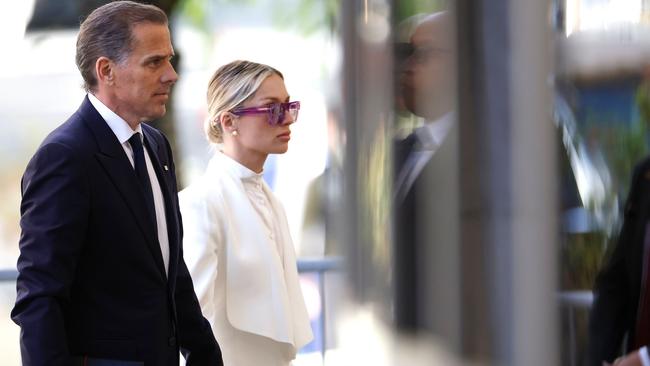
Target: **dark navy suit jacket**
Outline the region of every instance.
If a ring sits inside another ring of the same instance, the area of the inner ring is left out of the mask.
[[[155,226],[148,219],[146,204],[133,168],[115,135],[86,97],[78,111],[46,138],[27,166],[22,181],[20,256],[18,260],[17,299],[11,318],[21,327],[20,341],[23,365],[72,365],[74,355],[116,360],[140,361],[149,366],[178,365],[179,347],[190,365],[222,365],[221,354],[208,322],[202,315],[183,256],[181,215],[178,206],[174,164],[168,142],[160,132],[142,123],[146,144],[164,196],[170,251],[169,272],[166,276]]]
[[[633,340],[636,329],[636,322],[642,283],[644,252],[644,239],[646,231],[646,225],[650,219],[650,158],[646,158],[636,166],[633,175],[630,189],[624,210],[624,220],[617,244],[606,264],[597,276],[594,288],[594,302],[590,313],[588,359],[588,365],[601,365],[603,360],[612,362],[624,348],[627,352],[632,351]],[[626,335],[627,342],[622,344]]]

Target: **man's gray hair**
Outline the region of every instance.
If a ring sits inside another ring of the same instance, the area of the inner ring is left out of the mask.
[[[95,74],[95,65],[98,58],[105,57],[118,63],[123,62],[128,56],[132,50],[133,42],[133,27],[142,23],[149,23],[167,25],[168,19],[165,13],[156,6],[143,4],[131,1],[115,1],[95,9],[81,24],[76,47],[76,63],[84,80],[84,87],[87,92],[95,91],[97,86],[97,78]]]

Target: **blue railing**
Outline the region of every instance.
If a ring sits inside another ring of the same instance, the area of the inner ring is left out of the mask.
[[[563,310],[566,309],[568,318],[569,334],[569,342],[568,346],[569,358],[569,362],[570,366],[576,366],[578,363],[578,351],[576,325],[576,311],[585,310],[590,309],[593,301],[593,295],[591,291],[587,290],[582,290],[578,291],[563,291],[558,294],[558,300]]]
[[[343,262],[341,258],[335,257],[329,257],[325,258],[317,258],[299,259],[297,265],[299,273],[318,273],[318,283],[320,296],[321,314],[319,321],[320,329],[320,346],[321,356],[324,361],[327,348],[326,319],[326,309],[325,273],[339,271],[343,269]],[[0,271],[0,282],[12,282],[17,279],[18,273],[16,269],[5,269]]]
[[[309,273],[317,273],[320,298],[320,305],[319,332],[321,357],[324,363],[326,350],[327,350],[326,305],[325,272],[340,271],[343,267],[343,262],[341,258],[337,257],[325,257],[327,258],[299,259],[297,264],[298,272],[302,274]]]
[[[335,258],[313,259],[299,259],[297,264],[299,273],[308,273],[313,272],[322,273],[332,271],[339,271],[342,267],[342,260],[337,257]],[[17,270],[13,269],[0,270],[0,282],[15,281],[18,274]]]
[[[13,269],[3,269],[5,270],[0,270],[0,282],[8,282],[15,281],[17,278],[18,274],[17,270]]]

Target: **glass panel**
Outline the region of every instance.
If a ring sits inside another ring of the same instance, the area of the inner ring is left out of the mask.
[[[555,84],[555,118],[558,128],[558,138],[562,141],[560,154],[562,174],[561,189],[562,226],[561,267],[561,288],[563,292],[563,363],[583,364],[588,354],[588,315],[593,299],[591,291],[598,273],[610,259],[619,239],[624,218],[624,205],[631,188],[633,167],[644,159],[648,151],[648,123],[650,119],[647,64],[648,45],[647,34],[650,24],[650,2],[643,0],[568,0],[555,2],[555,29],[558,66]],[[621,290],[621,286],[637,288],[638,282],[611,281],[608,285],[614,291]],[[620,351],[622,339],[611,334],[607,343],[617,343],[608,346]],[[623,301],[632,301],[625,306],[636,308],[633,298],[639,293],[634,289]],[[601,316],[595,316],[594,326],[603,327],[607,320]],[[634,317],[633,313],[617,313],[611,310],[611,316]],[[627,329],[630,323],[619,319],[616,324]],[[625,247],[639,241],[635,239],[622,242]],[[638,274],[630,277],[631,281],[640,281]],[[635,255],[638,261],[642,256],[640,252]],[[590,360],[597,364],[601,360]]]
[[[345,134],[343,197],[344,217],[340,239],[346,246],[351,292],[354,301],[339,324],[339,331],[348,334],[340,336],[347,362],[382,364],[450,364],[452,349],[458,346],[459,325],[458,242],[457,148],[455,127],[455,53],[453,16],[443,12],[442,2],[432,1],[369,1],[343,3],[344,66],[343,81],[345,98],[343,123]],[[354,340],[364,338],[364,347],[377,350],[371,354],[355,349]],[[405,341],[402,331],[418,337]]]
[[[393,165],[394,243],[395,322],[398,328],[411,331],[425,329],[441,337],[456,348],[459,341],[459,282],[458,239],[458,165],[457,124],[455,111],[456,97],[456,69],[455,20],[452,12],[432,3],[416,1],[396,2],[395,47],[395,112]]]

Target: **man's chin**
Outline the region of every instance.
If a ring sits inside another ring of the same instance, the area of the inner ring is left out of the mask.
[[[156,111],[149,116],[148,117],[148,121],[151,121],[159,119],[163,117],[166,113],[166,108],[163,104],[163,106],[159,107]]]

